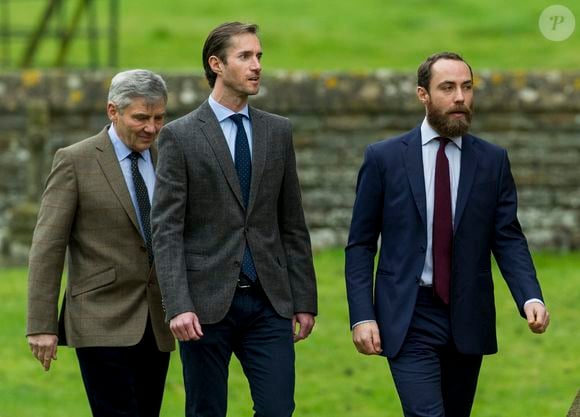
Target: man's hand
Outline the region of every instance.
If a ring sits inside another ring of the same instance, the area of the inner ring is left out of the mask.
[[[314,315],[310,313],[296,313],[293,317],[292,322],[292,326],[294,343],[306,338],[310,335],[315,323]],[[297,328],[297,322],[299,325],[299,329],[298,333],[296,332]]]
[[[33,354],[42,365],[45,371],[50,370],[51,361],[57,359],[57,351],[58,337],[53,334],[39,334],[27,336],[29,346]]]
[[[381,343],[378,326],[375,320],[358,324],[353,329],[353,342],[359,352],[368,355],[380,354],[382,352]]]
[[[199,340],[203,335],[200,322],[196,314],[192,312],[187,312],[176,315],[169,322],[171,333],[180,341]]]
[[[544,333],[548,326],[550,321],[549,314],[545,307],[542,303],[538,302],[530,302],[524,306],[524,309],[529,327],[532,332],[539,334]]]

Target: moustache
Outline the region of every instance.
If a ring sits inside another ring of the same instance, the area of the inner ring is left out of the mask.
[[[464,113],[471,116],[472,110],[466,106],[459,105],[461,106],[456,106],[446,111],[446,114],[457,113]]]

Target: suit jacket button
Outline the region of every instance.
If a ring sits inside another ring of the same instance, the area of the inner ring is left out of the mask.
[[[146,246],[142,245],[140,248],[140,249],[142,252],[146,252],[147,250]]]
[[[239,261],[235,261],[234,264],[235,267],[239,267],[241,266],[241,262]]]
[[[426,249],[425,246],[421,246],[420,248],[420,252],[423,253],[425,253]]]

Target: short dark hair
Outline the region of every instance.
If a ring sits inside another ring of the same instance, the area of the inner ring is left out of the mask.
[[[444,59],[460,61],[465,63],[468,67],[470,71],[471,77],[473,80],[473,74],[471,66],[458,54],[453,52],[442,52],[433,54],[426,59],[419,67],[417,73],[417,85],[424,88],[429,92],[429,84],[432,76],[431,69],[433,65],[439,60]]]
[[[257,35],[259,28],[257,24],[246,24],[238,22],[228,22],[220,25],[211,31],[206,40],[203,48],[202,57],[206,78],[211,88],[214,87],[217,76],[211,68],[208,61],[210,56],[217,56],[222,62],[227,63],[227,56],[226,51],[230,44],[230,40],[232,37],[240,34],[249,33]]]

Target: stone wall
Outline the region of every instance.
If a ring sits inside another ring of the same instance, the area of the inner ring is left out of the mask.
[[[257,107],[289,117],[294,124],[296,149],[306,214],[315,248],[345,245],[357,174],[366,144],[409,130],[421,121],[423,112],[415,97],[415,77],[413,73],[378,71],[370,73],[334,73],[282,72],[266,76],[259,96],[251,99]],[[472,132],[508,149],[519,190],[520,219],[533,249],[580,249],[580,83],[580,73],[482,72],[476,76],[476,110]],[[55,150],[95,133],[106,123],[105,105],[108,86],[112,72],[28,72],[0,75],[0,265],[25,263],[39,199]],[[202,102],[209,92],[205,79],[199,75],[164,73],[170,91],[169,120],[185,114]]]

